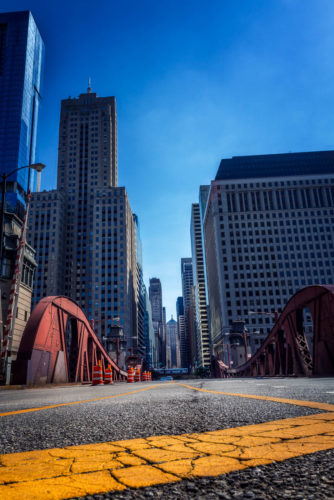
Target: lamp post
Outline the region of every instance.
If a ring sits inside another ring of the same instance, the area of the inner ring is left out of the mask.
[[[3,238],[4,240],[4,221],[5,203],[5,199],[7,183],[7,179],[13,174],[21,170],[28,168],[35,170],[39,173],[45,168],[45,164],[41,163],[37,163],[29,165],[23,166],[13,170],[10,173],[4,172],[1,175],[2,180],[1,191],[2,195],[1,200],[1,207],[0,230],[0,263],[1,267],[0,272],[1,277],[3,274],[3,261],[4,243]]]

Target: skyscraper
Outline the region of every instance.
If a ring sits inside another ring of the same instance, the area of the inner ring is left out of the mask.
[[[92,284],[95,280],[95,272],[99,263],[98,255],[102,249],[100,239],[104,231],[104,239],[108,238],[109,222],[115,223],[121,212],[123,218],[127,196],[117,196],[115,191],[108,191],[108,211],[102,214],[103,207],[106,203],[106,199],[99,199],[107,196],[106,188],[117,187],[117,133],[115,97],[98,98],[88,87],[86,94],[82,94],[77,98],[62,100],[59,133],[59,144],[57,189],[66,193],[67,210],[65,262],[66,271],[65,280],[65,294],[78,300],[90,318],[94,316],[93,300],[89,304],[89,297],[96,294]],[[116,226],[116,236],[121,236],[121,227]],[[104,189],[103,193],[98,191]],[[84,274],[86,279],[82,280]],[[114,240],[114,230],[112,235]]]
[[[142,244],[140,236],[140,228],[138,216],[133,213],[135,239],[136,259],[136,279],[137,285],[136,290],[137,298],[136,296],[137,310],[137,339],[134,339],[133,345],[141,355],[145,357],[148,353],[146,343],[145,323],[146,301],[145,299],[146,291],[143,278]]]
[[[222,160],[215,179],[211,184],[204,222],[206,261],[212,337],[214,342],[224,333],[224,329],[239,319],[245,320],[250,331],[253,350],[257,348],[272,328],[274,321],[274,311],[281,311],[291,296],[299,289],[310,284],[334,283],[334,150],[318,152],[236,157]],[[306,333],[310,333],[312,325],[305,322]]]
[[[200,366],[210,367],[211,362],[210,349],[210,343],[207,308],[206,297],[206,286],[205,279],[203,250],[201,221],[199,204],[192,204],[190,232],[191,236],[191,242],[193,269],[193,281],[194,285],[196,318],[195,324],[194,341],[194,347],[196,350],[196,358]]]
[[[192,258],[181,258],[181,276],[182,290],[184,313],[184,331],[185,329],[184,343],[181,347],[181,352],[183,355],[183,359],[181,359],[182,367],[186,367],[188,368],[191,363],[192,365],[192,327],[193,323],[192,318],[193,311],[192,304],[193,271],[192,268]]]
[[[44,58],[44,45],[31,12],[0,13],[0,174],[7,174],[3,204],[4,210],[1,211],[1,243],[0,284],[2,322],[7,327],[0,331],[1,359],[0,376],[9,383],[10,379],[11,361],[15,359],[23,331],[30,314],[33,277],[36,266],[33,249],[27,244],[21,247],[19,240],[24,243],[24,223],[27,191],[34,186],[35,171],[26,167],[36,162],[36,146],[37,128]],[[11,289],[11,282],[15,271],[15,294]]]
[[[185,321],[184,314],[183,297],[181,296],[177,298],[176,305],[177,322],[178,328],[178,333],[180,344],[180,364],[182,368],[188,368],[187,364],[182,364],[186,362],[186,352],[185,329]]]
[[[20,167],[30,165],[36,161],[36,145],[37,129],[44,61],[44,44],[31,12],[25,11],[24,12],[4,13],[0,14],[0,155],[0,173],[8,173]],[[28,169],[23,169],[10,176],[7,182],[6,204],[11,211],[15,211],[22,218],[23,208],[25,204],[25,194],[29,188],[33,188],[35,172]]]
[[[159,353],[158,357],[159,359],[160,366],[165,366],[165,339],[164,320],[162,300],[162,290],[161,283],[159,278],[151,278],[149,288],[149,296],[152,308],[152,319],[156,342],[155,343]]]
[[[144,284],[145,309],[144,315],[145,335],[146,357],[146,366],[150,371],[150,369],[158,367],[159,360],[156,346],[155,334],[153,326],[152,317],[152,309],[148,294]]]
[[[172,317],[166,324],[166,368],[180,368],[180,345],[178,331],[178,326],[176,321]]]
[[[51,200],[53,192],[33,193],[32,210],[29,222],[30,243],[39,242],[37,256],[39,263],[38,278],[36,300],[52,292],[49,278],[51,270],[51,260],[57,254],[61,258],[56,262],[62,275],[53,282],[55,294],[63,294],[75,300],[94,323],[94,329],[100,337],[107,335],[112,325],[116,323],[123,327],[128,347],[138,348],[134,338],[138,338],[138,281],[141,275],[141,249],[136,247],[140,242],[136,220],[133,216],[125,187],[117,187],[117,125],[115,97],[98,97],[89,86],[85,94],[62,101],[59,134],[57,193],[58,201],[62,197],[61,207],[56,206],[57,200]],[[48,221],[49,227],[42,246],[41,237]],[[53,207],[49,215],[47,209]]]

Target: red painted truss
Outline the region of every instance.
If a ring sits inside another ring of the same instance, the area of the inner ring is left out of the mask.
[[[13,384],[33,384],[92,381],[92,367],[100,362],[104,371],[110,364],[113,372],[113,380],[125,380],[128,374],[121,370],[109,356],[93,330],[85,314],[76,303],[67,297],[59,296],[51,296],[41,300],[34,309],[25,328],[16,361],[13,362]]]
[[[314,285],[302,289],[293,295],[280,315],[275,325],[263,344],[247,363],[227,371],[230,375],[243,376],[287,376],[291,375],[300,376],[334,376],[334,285]],[[313,324],[313,353],[310,352],[303,325],[303,311],[306,307],[312,316]]]

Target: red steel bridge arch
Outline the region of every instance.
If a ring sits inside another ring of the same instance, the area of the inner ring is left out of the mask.
[[[121,370],[109,356],[93,330],[86,316],[79,306],[72,300],[63,296],[51,296],[42,299],[34,309],[29,319],[23,334],[16,361],[13,362],[13,383],[24,384],[58,383],[65,382],[90,382],[92,378],[92,367],[100,362],[104,370],[107,366],[111,365],[114,380],[123,380],[127,379],[127,373]]]
[[[265,341],[255,354],[245,363],[233,369],[227,370],[227,374],[237,376],[292,376],[334,376],[334,285],[315,285],[303,288],[291,297]],[[313,353],[310,353],[303,326],[303,312],[304,308],[309,308],[313,322]]]

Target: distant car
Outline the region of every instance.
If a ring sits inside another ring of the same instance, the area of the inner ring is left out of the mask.
[[[160,381],[166,381],[166,377],[160,377]]]
[[[166,380],[169,381],[173,380],[173,377],[170,375],[166,377]]]

